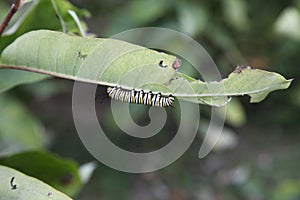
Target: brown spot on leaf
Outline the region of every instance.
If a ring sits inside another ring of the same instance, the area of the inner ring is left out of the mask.
[[[65,175],[61,177],[60,182],[61,184],[65,186],[66,185],[70,184],[71,183],[73,179],[73,175],[69,173],[67,174],[65,174]]]
[[[234,73],[240,73],[245,69],[250,68],[251,69],[255,69],[249,66],[239,65],[238,65],[233,72]]]
[[[172,65],[173,69],[178,70],[180,68],[181,64],[181,60],[177,58],[176,58]]]

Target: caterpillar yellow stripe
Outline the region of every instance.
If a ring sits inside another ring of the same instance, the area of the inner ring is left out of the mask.
[[[143,104],[151,106],[162,107],[167,107],[172,106],[173,103],[175,99],[173,95],[171,94],[168,96],[164,96],[160,94],[162,93],[153,93],[152,91],[146,92],[142,90],[138,90],[138,91],[133,89],[131,90],[127,90],[120,87],[108,87],[107,89],[107,93],[110,98],[118,101],[130,103]]]

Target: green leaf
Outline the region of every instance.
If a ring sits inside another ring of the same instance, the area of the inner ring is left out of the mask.
[[[4,19],[7,13],[6,13],[9,9],[9,7],[6,2],[2,1],[0,1],[0,18],[1,20]]]
[[[26,70],[55,76],[64,78],[109,86],[120,86],[126,89],[139,89],[150,90],[167,95],[171,93],[179,99],[197,103],[219,106],[225,105],[229,100],[229,96],[248,95],[251,97],[251,102],[258,102],[262,100],[267,96],[269,92],[280,89],[286,89],[290,84],[291,80],[287,80],[279,74],[256,69],[250,67],[238,66],[235,71],[226,78],[219,82],[203,82],[192,78],[184,74],[177,72],[176,67],[179,63],[176,57],[155,51],[139,46],[122,41],[111,39],[84,38],[51,31],[42,30],[31,32],[20,37],[11,45],[4,50],[1,56],[2,64],[0,68],[12,68]]]
[[[37,4],[39,2],[36,0],[31,0],[33,1],[28,1],[21,5],[18,10],[13,16],[10,21],[7,25],[3,33],[2,37],[12,35],[17,32],[17,31],[21,25],[32,11]],[[7,13],[8,11],[9,13],[9,8],[6,8],[8,9],[2,12],[6,14],[0,18],[2,22]]]
[[[235,28],[239,30],[246,30],[250,27],[249,24],[249,20],[247,16],[247,7],[248,9],[247,1],[243,0],[226,0],[228,1],[223,1],[224,5],[223,5],[225,20],[226,18],[227,22]]]
[[[70,15],[74,20],[75,21],[78,28],[80,32],[80,35],[84,37],[86,37],[86,32],[85,34],[86,28],[86,26],[84,29],[83,25],[80,20],[77,14],[72,10],[68,10],[68,12]]]
[[[40,29],[45,28],[43,29],[58,30],[62,30],[61,22],[56,16],[57,14],[54,8],[51,0],[34,0],[25,3],[18,11],[14,17],[13,17],[9,27],[7,27],[3,35],[0,39],[0,52],[9,44],[16,38],[23,34],[32,30]],[[80,19],[85,16],[88,16],[89,13],[85,10],[81,10],[75,7],[66,0],[54,0],[58,13],[64,21],[69,32],[74,33],[80,33],[77,23],[69,13],[68,10],[73,10],[77,15]],[[81,21],[81,25],[86,29],[86,25]]]
[[[238,127],[244,125],[246,122],[246,114],[244,109],[242,105],[237,99],[233,98],[230,103],[229,102],[226,106],[226,123],[230,124],[231,126]]]
[[[195,36],[198,34],[203,32],[207,26],[207,23],[209,23],[207,10],[200,4],[192,4],[188,2],[181,1],[181,2],[177,4],[177,11],[179,15],[178,17],[179,19],[179,23],[181,31],[191,36]]]
[[[206,134],[210,126],[214,128],[215,127],[216,129],[218,125],[213,123],[211,123],[205,119],[202,119],[202,120],[199,127],[199,132],[198,136],[202,138],[201,139],[202,141],[204,137],[206,137],[205,141],[207,144],[205,145],[212,146],[214,151],[221,151],[227,149],[231,149],[235,147],[238,143],[238,139],[237,135],[233,130],[228,127],[223,127],[222,132],[216,141],[216,135],[212,134]]]
[[[286,179],[288,180],[283,180],[276,185],[274,187],[272,191],[272,199],[277,200],[285,199],[288,200],[298,199],[300,195],[300,190],[299,192],[300,185],[299,181],[291,179]]]
[[[224,97],[248,95],[251,97],[250,102],[255,103],[262,101],[270,92],[277,90],[284,89],[288,88],[292,80],[287,80],[279,74],[249,67],[242,66],[238,66],[228,77],[218,82],[210,82],[206,83],[199,80],[190,80],[190,84],[197,95],[185,93],[184,95],[178,94],[182,99],[193,102],[198,103],[202,101],[210,105],[214,104],[216,102],[221,102],[225,99],[220,99],[220,97]],[[183,78],[178,78],[173,81],[169,88],[176,87],[187,80]],[[198,98],[194,99],[196,95]]]
[[[24,71],[12,70],[5,69],[0,71],[0,93],[10,89],[16,86],[21,84],[25,84],[34,82],[38,81],[43,80],[50,77],[45,75],[37,74]]]
[[[154,21],[158,18],[162,16],[170,7],[170,5],[168,1],[154,0],[134,0],[130,2],[128,10],[129,10],[129,13],[125,13],[130,16],[136,25],[148,23]],[[147,9],[147,12],[145,12],[145,9]]]
[[[12,200],[16,199],[21,200],[30,200],[34,199],[43,200],[47,200],[51,199],[56,200],[71,200],[71,198],[64,194],[56,190],[50,186],[37,179],[24,174],[16,170],[4,166],[0,166],[0,195],[1,199],[7,199]]]
[[[38,179],[67,194],[71,196],[75,195],[78,192],[82,185],[79,175],[78,166],[74,161],[63,159],[57,156],[50,154],[46,152],[32,151],[34,152],[25,152],[1,158],[0,160],[0,164],[6,166],[11,167]]]
[[[21,67],[22,69],[69,79],[78,80],[93,83],[114,86],[119,84],[123,87],[137,87],[150,80],[155,83],[162,84],[166,83],[177,73],[172,67],[173,63],[176,62],[176,57],[135,45],[122,41],[111,39],[104,39],[86,38],[75,36],[71,36],[63,33],[44,30],[35,31],[25,34],[19,38],[3,52],[1,59],[3,63],[2,67],[6,67],[5,65]],[[168,67],[160,67],[159,63],[163,61],[162,65]],[[146,74],[148,76],[140,76]],[[129,80],[126,76],[130,76]]]
[[[93,162],[86,163],[80,166],[79,171],[80,178],[85,185],[90,179],[95,169],[96,169],[98,165],[95,161],[91,161]]]
[[[2,52],[5,47],[10,44],[18,37],[26,32],[37,29],[44,28],[55,30],[60,30],[62,29],[60,21],[57,19],[55,10],[53,7],[52,0],[32,0],[24,3],[24,4],[13,17],[5,31],[0,39],[0,52]],[[64,21],[69,32],[79,33],[86,30],[86,25],[82,21],[78,21],[78,18],[81,19],[85,16],[88,16],[89,14],[86,10],[82,10],[78,9],[71,4],[65,0],[54,0],[55,4],[60,17]],[[18,71],[12,70],[3,70],[0,74],[0,93],[15,86],[21,84],[23,84],[45,79],[47,76]],[[6,17],[1,15],[0,22]],[[71,11],[72,15],[68,13]],[[74,19],[75,15],[78,17]],[[4,13],[9,12],[6,10]]]
[[[0,122],[0,155],[10,154],[26,150],[38,149],[42,149],[45,145],[46,137],[44,130],[42,126],[29,112],[22,104],[13,98],[1,93],[0,98],[0,105],[1,109]]]
[[[276,33],[292,38],[298,41],[300,40],[300,14],[299,9],[298,9],[294,7],[286,7],[281,13],[274,24],[274,29]]]

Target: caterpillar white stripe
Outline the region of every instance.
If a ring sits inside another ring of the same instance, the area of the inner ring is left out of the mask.
[[[130,103],[143,104],[151,106],[163,107],[167,107],[172,106],[173,103],[175,99],[173,95],[171,94],[168,96],[164,96],[160,94],[162,93],[153,93],[152,91],[146,92],[142,90],[137,91],[133,89],[131,90],[122,89],[121,87],[108,87],[107,89],[107,93],[110,98],[118,101]]]

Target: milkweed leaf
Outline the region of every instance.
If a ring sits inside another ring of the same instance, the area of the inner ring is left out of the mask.
[[[79,168],[77,163],[72,160],[62,158],[54,154],[49,153],[44,151],[26,151],[21,153],[0,157],[0,165],[11,167],[30,176],[37,178],[42,181],[59,190],[71,196],[73,196],[78,193],[82,186],[82,182],[79,173]],[[32,199],[38,199],[37,197]]]
[[[258,102],[263,100],[271,91],[288,88],[292,80],[287,80],[279,74],[275,73],[243,66],[239,66],[226,78],[220,81],[208,82],[204,82],[200,81],[178,72],[179,64],[179,60],[174,56],[159,52],[122,41],[113,39],[86,38],[68,35],[63,33],[44,30],[39,30],[28,33],[20,37],[12,44],[4,50],[1,56],[2,64],[0,68],[12,68],[47,74],[53,76],[103,85],[108,86],[117,86],[127,89],[137,89],[150,90],[156,92],[160,92],[165,95],[172,94],[179,99],[197,103],[218,106],[224,105],[229,101],[231,96],[248,95],[251,97],[250,102]]]
[[[43,127],[36,118],[29,113],[25,106],[18,101],[16,99],[5,94],[0,94],[0,105],[1,109],[0,124],[0,156],[7,155],[23,151],[37,149],[43,149],[46,145],[47,136]]]
[[[0,193],[1,199],[17,199],[21,200],[36,199],[42,200],[46,199],[61,200],[71,200],[71,198],[48,185],[41,181],[35,178],[26,175],[18,171],[11,168],[0,165]]]

